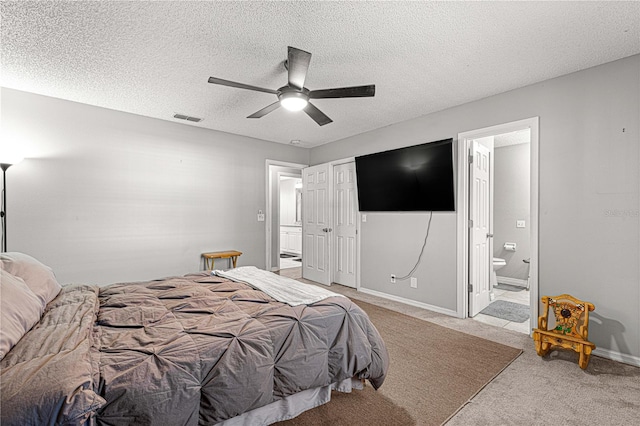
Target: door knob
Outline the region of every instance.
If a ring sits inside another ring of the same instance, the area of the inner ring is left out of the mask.
[[[329,232],[329,229],[327,228],[323,228],[322,231],[325,232]]]
[[[489,233],[486,234],[487,238],[493,238],[494,235]]]

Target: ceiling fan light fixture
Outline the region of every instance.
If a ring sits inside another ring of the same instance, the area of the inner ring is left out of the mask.
[[[324,99],[370,97],[375,96],[375,85],[345,87],[316,90],[311,91],[304,86],[311,57],[311,53],[289,46],[288,51],[288,56],[285,62],[288,76],[288,83],[277,90],[273,90],[210,76],[208,83],[254,91],[275,94],[278,100],[248,116],[251,119],[258,119],[276,110],[281,106],[290,111],[298,111],[302,110],[321,127],[333,121],[319,109],[308,101],[311,99]]]
[[[279,98],[281,106],[290,111],[299,111],[303,109],[307,106],[308,102],[308,96],[303,93],[290,91],[279,94]]]

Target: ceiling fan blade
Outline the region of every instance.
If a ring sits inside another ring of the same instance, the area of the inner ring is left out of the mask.
[[[238,88],[256,91],[268,93],[273,94],[279,93],[275,90],[258,87],[236,82],[213,77],[210,77],[208,81],[209,83]]]
[[[332,120],[316,107],[310,103],[308,103],[304,110],[318,125],[322,126],[328,124],[332,122]]]
[[[287,61],[288,77],[289,86],[291,86],[301,90],[303,89],[311,57],[311,53],[289,46],[288,49],[288,59]]]
[[[358,86],[338,88],[309,91],[309,98],[313,99],[334,98],[370,97],[375,96],[375,85],[368,85],[364,86]]]
[[[279,108],[280,104],[280,102],[278,101],[274,103],[267,106],[247,117],[248,118],[260,118]]]

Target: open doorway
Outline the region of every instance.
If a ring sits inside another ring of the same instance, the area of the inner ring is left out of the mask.
[[[531,222],[530,215],[530,128],[506,133],[494,135],[475,140],[485,144],[487,152],[491,154],[488,158],[489,174],[489,230],[490,238],[483,238],[489,245],[489,263],[486,268],[489,274],[488,299],[482,306],[474,306],[471,299],[469,315],[480,322],[528,334],[531,329],[529,278],[530,254],[531,250],[529,227]],[[474,203],[470,207],[470,216],[474,217]]]
[[[295,236],[293,234],[289,239],[289,233],[294,234],[297,217],[301,226],[302,208],[302,203],[296,204],[300,198],[296,193],[296,178],[301,182],[302,170],[307,165],[266,160],[266,195],[267,203],[265,232],[266,236],[266,270],[275,272],[281,269],[281,259],[285,259],[283,264],[289,267],[289,260],[296,257],[302,259],[301,241],[298,256],[288,256],[297,253]],[[281,203],[282,195],[281,186],[285,192],[284,199]],[[300,260],[294,262],[301,264]],[[286,254],[281,258],[281,253]],[[291,185],[291,191],[287,190]]]
[[[279,241],[279,269],[301,268],[302,262],[302,178],[300,173],[279,173],[279,232],[280,236]]]
[[[286,224],[287,220],[281,220],[280,209],[280,184],[282,176],[284,183],[290,178],[298,179],[305,172],[302,182],[301,204],[296,202],[296,217],[302,219],[302,238],[301,269],[307,273],[296,273],[297,268],[284,268],[280,274],[294,278],[305,278],[328,286],[333,282],[355,288],[359,287],[357,280],[359,260],[358,211],[357,205],[354,158],[348,158],[310,167],[304,165],[267,160],[266,175],[267,216],[266,221],[266,269],[273,272],[280,271],[282,264],[280,255],[281,241],[284,236],[280,234],[281,222]],[[290,250],[282,250],[286,254],[296,254]]]
[[[538,229],[537,225],[538,209],[538,122],[537,118],[520,121],[459,134],[458,171],[459,245],[458,264],[459,268],[458,287],[458,315],[463,318],[469,316],[490,324],[529,334],[538,312],[537,259]]]

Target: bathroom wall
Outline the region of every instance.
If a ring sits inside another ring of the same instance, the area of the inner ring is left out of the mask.
[[[501,277],[527,281],[530,266],[522,261],[530,257],[530,143],[509,146],[494,148],[494,209],[493,224],[494,241],[493,256],[506,259],[507,265],[497,271],[499,283]],[[504,242],[512,242],[517,244],[516,252],[504,250]],[[525,220],[525,228],[516,228],[516,220]]]

